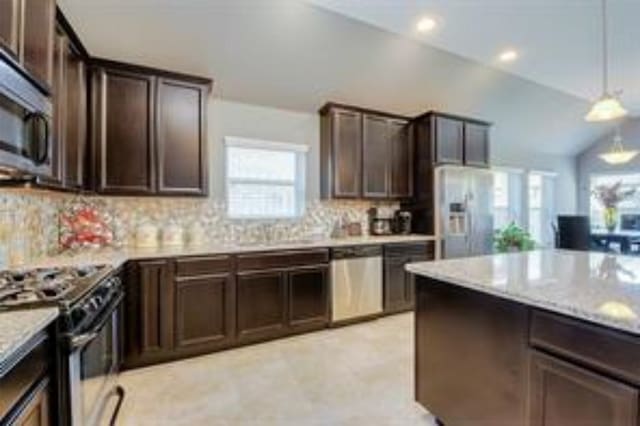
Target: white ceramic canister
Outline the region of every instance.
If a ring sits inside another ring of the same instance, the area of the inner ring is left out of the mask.
[[[158,245],[158,230],[157,226],[152,223],[147,221],[141,223],[136,227],[135,238],[135,243],[136,247],[143,248],[156,248]]]
[[[184,243],[184,234],[182,226],[181,226],[174,221],[171,221],[163,228],[162,233],[162,246],[182,246]]]
[[[188,231],[188,241],[191,246],[201,246],[205,244],[205,231],[203,226],[197,220],[189,226]]]

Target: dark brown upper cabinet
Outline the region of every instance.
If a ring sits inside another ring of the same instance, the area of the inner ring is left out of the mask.
[[[409,120],[400,116],[349,106],[329,103],[320,110],[321,120],[321,193],[324,198],[337,198],[398,199],[412,197],[412,143]]]
[[[130,194],[153,194],[156,189],[155,172],[155,153],[153,117],[155,76],[116,69],[100,68],[95,70],[92,77],[93,103],[92,107],[94,159],[95,188],[98,193]]]
[[[50,94],[53,85],[54,73],[54,58],[56,31],[56,5],[55,0],[0,0],[0,48],[7,58],[26,73],[41,91]]]
[[[324,198],[360,198],[362,193],[362,116],[360,112],[336,107],[332,107],[321,111],[321,166],[322,170],[321,191]]]
[[[87,127],[88,117],[87,103],[88,99],[86,63],[81,54],[74,48],[72,44],[68,43],[65,57],[66,67],[66,86],[64,103],[65,107],[64,115],[65,119],[64,151],[63,183],[66,188],[81,189],[85,187],[86,152],[88,139],[88,131]]]
[[[94,186],[97,193],[131,195],[206,195],[208,191],[206,145],[206,98],[210,89],[210,80],[193,77],[174,75],[158,70],[101,60],[94,60],[92,74],[92,140],[94,155]]]
[[[18,0],[2,0],[0,3],[0,47],[2,48],[16,59],[18,58],[18,53],[20,12],[20,4]]]
[[[464,161],[466,165],[480,167],[488,167],[490,162],[489,139],[489,127],[485,124],[481,124],[470,122],[464,122],[465,146],[465,156]]]
[[[19,43],[19,56],[23,65],[39,82],[43,83],[47,88],[51,87],[53,80],[53,61],[55,37],[56,7],[55,0],[21,0],[21,24],[19,28],[21,39]]]
[[[417,162],[421,167],[444,164],[480,167],[488,167],[490,163],[489,150],[490,141],[489,136],[490,123],[485,122],[474,119],[436,112],[429,112],[414,119],[414,125],[419,129],[415,134],[415,143],[420,156]]]
[[[412,197],[414,193],[413,188],[413,146],[411,134],[412,128],[407,120],[397,119],[390,119],[388,123],[388,128],[390,148],[390,161],[389,174],[390,178],[389,189],[389,193],[390,197],[395,199],[408,198]]]
[[[207,91],[205,86],[167,78],[158,78],[157,83],[156,136],[158,156],[158,192],[165,194],[198,195],[206,195],[207,187],[207,176],[206,123],[205,106]]]
[[[365,114],[363,118],[363,194],[364,198],[387,198],[389,194],[390,182],[389,176],[390,170],[390,135],[388,121],[387,117]]]
[[[47,184],[57,186],[62,185],[64,163],[63,159],[64,155],[64,141],[66,122],[65,112],[66,108],[66,52],[68,48],[68,41],[64,34],[60,32],[56,32],[54,48],[52,89],[53,101],[53,116],[52,155],[51,162],[52,164],[51,175],[46,181]]]
[[[434,121],[435,129],[435,154],[436,162],[442,164],[463,164],[464,160],[464,122],[449,118],[436,116]]]

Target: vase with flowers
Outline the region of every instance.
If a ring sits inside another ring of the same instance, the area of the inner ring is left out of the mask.
[[[592,194],[595,199],[598,200],[604,209],[603,214],[603,219],[605,227],[609,232],[615,231],[618,221],[618,207],[621,202],[632,197],[636,191],[635,189],[622,189],[622,182],[619,181],[612,185],[598,185],[592,190]]]

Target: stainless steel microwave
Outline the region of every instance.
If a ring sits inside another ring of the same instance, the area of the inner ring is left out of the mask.
[[[43,93],[24,75],[9,63],[0,54],[0,176],[12,178],[20,178],[34,176],[50,177],[52,170],[52,103],[50,97]]]

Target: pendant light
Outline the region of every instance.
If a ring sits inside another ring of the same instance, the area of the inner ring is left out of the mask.
[[[609,164],[616,165],[627,163],[633,159],[640,152],[637,150],[625,150],[622,143],[622,138],[620,134],[620,130],[617,125],[612,145],[610,151],[599,155],[600,158]]]
[[[608,52],[607,29],[607,9],[606,0],[602,0],[602,39],[603,91],[601,96],[592,106],[589,112],[585,117],[585,120],[591,122],[608,121],[622,117],[627,114],[627,110],[623,107],[618,99],[608,91]]]

